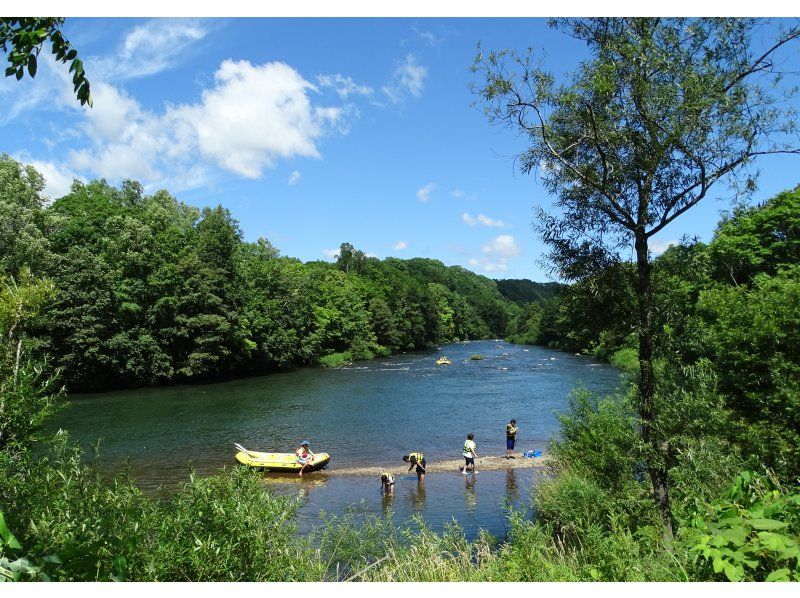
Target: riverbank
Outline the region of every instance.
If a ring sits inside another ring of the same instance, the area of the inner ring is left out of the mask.
[[[533,458],[525,458],[518,454],[515,459],[508,459],[503,455],[491,455],[477,458],[476,471],[489,471],[545,468],[550,461],[549,455]],[[349,467],[325,470],[326,475],[337,476],[379,476],[383,473],[390,473],[398,476],[408,473],[408,465],[383,467],[379,466]],[[434,461],[427,463],[427,473],[432,474],[443,472],[457,472],[464,464],[464,458],[448,460]]]

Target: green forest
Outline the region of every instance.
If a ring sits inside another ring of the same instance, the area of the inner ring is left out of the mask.
[[[198,209],[180,202],[164,190],[145,196],[141,185],[127,180],[118,190],[102,181],[75,183],[71,193],[45,206],[42,176],[6,156],[0,159],[0,209],[2,216],[0,272],[3,276],[46,281],[52,288],[36,317],[25,322],[30,353],[58,368],[69,391],[96,391],[257,374],[300,365],[324,364],[329,366],[461,340],[503,337],[516,329],[524,309],[519,300],[540,301],[553,294],[553,284],[525,282],[524,293],[513,289],[505,296],[502,284],[459,267],[428,259],[375,259],[343,242],[336,262],[308,262],[284,256],[266,239],[245,243],[238,223],[224,207]]]
[[[490,123],[517,127],[531,145],[519,156],[524,173],[540,169],[556,210],[538,209],[536,224],[562,285],[491,280],[431,259],[373,259],[344,242],[336,263],[303,262],[284,256],[266,240],[245,243],[237,223],[222,206],[198,210],[161,191],[147,196],[139,184],[74,183],[71,193],[47,205],[37,171],[3,156],[0,171],[0,581],[800,581],[800,187],[762,198],[748,166],[761,155],[800,152],[782,143],[794,117],[775,96],[780,73],[773,69],[772,53],[800,37],[800,28],[783,29],[767,53],[753,55],[749,43],[761,24],[749,19],[592,19],[555,21],[552,25],[593,50],[567,82],[557,84],[535,59],[506,50],[478,54],[473,70],[482,83],[475,89]],[[190,476],[176,491],[148,497],[124,474],[108,478],[97,455],[82,454],[65,433],[46,434],[43,427],[71,392],[208,380],[313,364],[331,365],[463,339],[501,337],[512,342],[538,344],[607,359],[625,373],[623,390],[607,397],[576,388],[549,448],[546,475],[531,489],[530,512],[511,513],[506,537],[468,540],[457,524],[435,534],[422,522],[351,513],[327,517],[308,535],[297,534],[298,501],[266,492],[258,473],[239,466],[210,477]],[[656,257],[651,238],[702,200],[728,175],[735,195],[707,243],[686,237]]]

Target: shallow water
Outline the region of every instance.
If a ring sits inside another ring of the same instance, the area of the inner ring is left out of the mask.
[[[110,472],[120,469],[129,458],[132,476],[145,491],[186,480],[189,461],[199,474],[208,474],[233,463],[234,441],[254,450],[288,452],[306,437],[313,450],[332,454],[328,471],[313,474],[301,483],[285,476],[266,476],[267,484],[283,494],[302,494],[301,527],[309,526],[321,509],[334,514],[363,499],[362,509],[372,513],[391,508],[400,519],[417,512],[436,529],[455,517],[467,531],[483,527],[496,534],[503,534],[502,504],[506,500],[524,507],[536,472],[528,470],[480,472],[472,485],[457,472],[438,472],[427,475],[424,490],[418,488],[416,478],[399,480],[391,505],[381,499],[378,482],[370,477],[335,476],[337,468],[397,464],[404,453],[421,450],[429,461],[459,458],[466,433],[474,432],[479,454],[503,454],[505,447],[504,425],[514,417],[519,427],[517,450],[543,449],[557,430],[556,412],[566,409],[571,391],[578,385],[597,392],[612,392],[620,382],[618,370],[595,360],[534,346],[518,346],[499,341],[477,341],[443,346],[441,351],[427,351],[389,357],[332,370],[313,368],[216,384],[159,388],[71,397],[71,406],[60,413],[55,423],[86,447],[100,437],[102,458]],[[449,366],[436,366],[434,360],[444,354],[454,362]],[[475,352],[484,356],[482,361],[469,360]]]

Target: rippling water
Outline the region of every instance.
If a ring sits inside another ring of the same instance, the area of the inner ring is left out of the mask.
[[[595,360],[533,346],[518,346],[499,341],[477,341],[442,346],[441,350],[399,355],[336,369],[306,368],[290,372],[209,385],[178,386],[71,397],[71,406],[59,414],[55,424],[86,446],[101,438],[101,455],[110,472],[119,469],[128,458],[133,477],[145,491],[186,480],[189,463],[202,475],[233,464],[233,442],[261,451],[291,451],[306,437],[314,451],[331,453],[329,472],[315,473],[300,482],[286,476],[266,476],[267,483],[278,492],[302,496],[301,527],[307,528],[321,509],[336,514],[354,502],[367,512],[395,511],[399,519],[417,512],[436,528],[455,518],[471,533],[480,526],[502,535],[504,502],[525,506],[535,474],[533,470],[481,472],[474,478],[454,472],[427,475],[424,488],[418,488],[416,478],[400,479],[393,499],[381,499],[377,479],[334,475],[338,467],[395,464],[410,451],[423,451],[429,461],[459,458],[466,433],[475,432],[479,454],[503,454],[505,447],[504,425],[513,417],[519,424],[517,450],[542,449],[557,430],[556,412],[566,409],[571,391],[578,385],[597,392],[612,392],[620,382],[618,370]],[[434,360],[444,354],[454,362],[449,366],[436,366]],[[482,361],[469,360],[475,352],[484,356]]]

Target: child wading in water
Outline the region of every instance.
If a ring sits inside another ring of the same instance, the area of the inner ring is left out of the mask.
[[[382,493],[391,494],[393,490],[395,482],[393,474],[389,473],[383,473],[381,476],[381,489]]]
[[[474,433],[468,433],[463,449],[463,455],[466,461],[465,466],[461,468],[461,473],[466,474],[469,466],[472,465],[472,472],[476,473],[475,464],[475,459],[477,458],[476,449],[476,444],[474,440]]]

